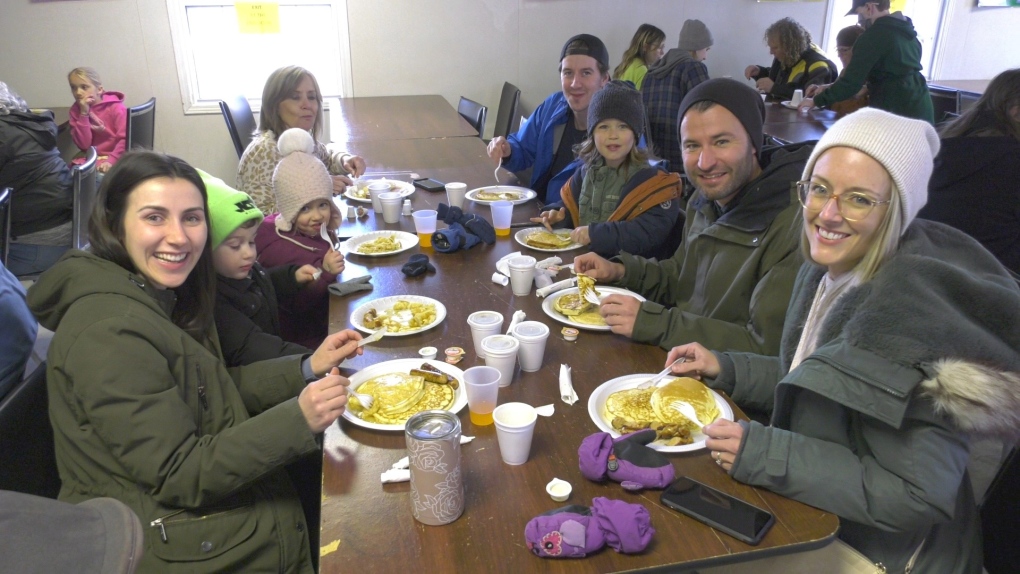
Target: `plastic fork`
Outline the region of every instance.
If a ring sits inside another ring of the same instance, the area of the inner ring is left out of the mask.
[[[369,410],[373,404],[374,398],[370,395],[358,393],[352,390],[348,390],[348,394],[356,398],[361,405],[364,410]]]
[[[638,389],[646,389],[651,387],[663,380],[666,376],[670,374],[672,367],[685,362],[686,358],[685,356],[677,359],[654,377],[642,383],[635,388]]]
[[[701,427],[707,426],[708,423],[704,423],[698,419],[694,407],[689,403],[685,401],[673,401],[669,406],[679,412],[684,416]]]
[[[373,343],[381,339],[385,335],[387,331],[387,327],[383,326],[383,327],[379,329],[374,332],[369,336],[360,340],[357,345],[358,347],[362,347],[368,344]]]
[[[327,228],[327,224],[323,223],[320,228],[320,236],[332,246],[335,251],[340,251],[340,242],[335,243],[331,237]]]
[[[596,295],[596,291],[594,288],[590,290],[585,290],[583,296],[586,301],[595,305],[601,305],[603,296]]]

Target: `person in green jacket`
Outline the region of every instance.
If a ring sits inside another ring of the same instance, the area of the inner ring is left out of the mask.
[[[934,111],[926,80],[921,73],[922,66],[920,62],[922,48],[911,21],[900,12],[890,13],[890,0],[854,0],[852,9],[847,15],[858,14],[866,30],[857,40],[853,47],[853,58],[833,84],[809,87],[799,107],[800,111],[805,112],[815,106],[826,107],[855,96],[867,82],[869,93],[869,105],[898,115],[934,123]]]
[[[124,502],[141,518],[146,537],[139,572],[313,572],[307,529],[299,499],[282,466],[318,449],[315,437],[344,413],[348,380],[334,371],[309,383],[303,371],[301,356],[284,357],[228,370],[224,365],[213,320],[215,276],[209,243],[208,210],[204,183],[194,168],[177,158],[146,151],[126,153],[103,179],[89,223],[91,252],[70,251],[29,290],[29,305],[41,324],[55,332],[47,357],[47,384],[57,463],[62,484],[59,499],[73,503],[106,496]],[[331,336],[338,357],[355,356],[360,335],[348,330]]]
[[[679,138],[683,152],[685,172],[697,190],[687,204],[682,245],[671,258],[659,262],[624,253],[610,261],[590,252],[574,259],[575,270],[602,282],[611,282],[647,297],[645,303],[627,295],[609,295],[599,309],[613,332],[666,349],[686,342],[711,340],[718,348],[778,354],[783,321],[794,280],[802,260],[799,250],[800,210],[791,184],[797,180],[812,148],[806,144],[763,149],[764,104],[755,89],[732,79],[720,78],[700,83],[685,96],[679,108]]]
[[[971,445],[976,437],[997,437],[1012,445],[1020,436],[1020,286],[996,258],[971,237],[949,226],[915,218],[927,200],[927,185],[940,144],[932,125],[866,107],[836,122],[819,141],[797,185],[803,205],[803,242],[806,260],[797,277],[778,357],[710,351],[695,342],[671,350],[666,361],[687,358],[673,373],[704,378],[709,386],[726,391],[738,405],[754,405],[772,410],[771,425],[719,420],[704,427],[710,455],[734,480],[767,489],[839,516],[838,541],[813,558],[810,553],[747,564],[751,572],[794,572],[796,564],[813,563],[817,572],[850,571],[823,564],[824,557],[853,551],[867,559],[869,571],[879,562],[887,572],[922,572],[926,574],[981,574],[982,566],[981,524],[968,472]]]

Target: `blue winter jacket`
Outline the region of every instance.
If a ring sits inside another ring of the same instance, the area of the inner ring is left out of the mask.
[[[504,159],[503,168],[516,172],[532,167],[532,174],[529,186],[534,188],[535,184],[546,174],[551,167],[555,153],[554,134],[556,127],[566,123],[570,109],[562,92],[558,91],[549,96],[535,110],[528,120],[522,124],[516,134],[511,134],[506,138],[512,149],[511,155]],[[558,200],[558,192],[582,162],[575,158],[568,166],[549,180],[547,190],[555,190],[551,200]],[[547,194],[540,191],[538,197],[540,201],[546,202]]]

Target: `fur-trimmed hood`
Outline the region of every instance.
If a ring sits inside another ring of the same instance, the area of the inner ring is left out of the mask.
[[[1001,371],[966,361],[945,358],[932,365],[933,376],[922,381],[919,387],[921,395],[932,399],[936,413],[949,417],[957,427],[968,434],[999,437],[1011,441],[1020,440],[1020,373]]]

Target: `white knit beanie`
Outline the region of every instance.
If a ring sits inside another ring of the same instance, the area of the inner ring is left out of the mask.
[[[278,139],[277,146],[282,158],[276,166],[273,177],[276,211],[280,214],[275,223],[276,227],[283,231],[290,231],[301,208],[311,202],[320,199],[325,199],[329,202],[335,223],[334,227],[339,225],[340,217],[339,210],[333,202],[333,184],[332,179],[323,163],[314,155],[315,145],[313,138],[307,131],[299,128],[292,128],[283,132]]]
[[[834,123],[817,143],[805,167],[802,179],[810,179],[815,163],[822,153],[833,147],[848,147],[861,151],[876,160],[887,170],[897,189],[901,199],[902,227],[904,231],[927,201],[929,179],[933,170],[933,161],[940,148],[940,141],[934,128],[928,122],[903,117],[881,110],[869,107],[850,114]]]

